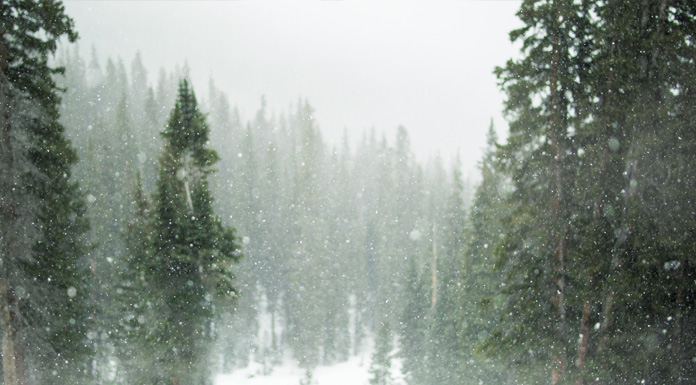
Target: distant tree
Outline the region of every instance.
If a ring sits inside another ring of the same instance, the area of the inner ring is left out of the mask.
[[[325,220],[320,208],[322,206],[320,184],[325,159],[324,146],[319,129],[313,117],[314,111],[307,101],[299,101],[294,119],[290,123],[294,136],[293,143],[296,159],[291,170],[293,177],[291,196],[292,201],[288,215],[292,218],[289,230],[292,237],[288,246],[292,252],[292,258],[288,263],[288,295],[283,298],[284,308],[288,323],[287,336],[294,355],[299,361],[302,368],[311,368],[321,363],[323,358],[321,352],[322,346],[326,341],[325,331],[327,320],[328,301],[335,299],[328,296],[331,284],[322,278],[327,276],[330,260],[329,253],[324,246],[324,242],[327,238]]]
[[[5,385],[22,385],[26,383],[84,383],[88,381],[92,347],[87,338],[90,311],[87,306],[88,291],[85,286],[87,270],[83,258],[87,252],[83,236],[89,225],[84,218],[85,207],[84,200],[71,176],[71,169],[77,160],[75,151],[65,136],[63,126],[58,123],[58,105],[60,101],[53,76],[62,72],[49,64],[50,57],[56,50],[57,41],[63,37],[73,42],[77,37],[72,21],[65,13],[60,1],[45,0],[40,2],[18,1],[0,1],[0,149],[0,311],[2,318],[2,360]]]
[[[466,249],[462,263],[461,282],[459,293],[459,317],[462,326],[459,335],[462,351],[462,360],[468,364],[461,367],[461,377],[468,379],[463,383],[504,383],[514,368],[499,368],[496,361],[479,353],[486,352],[486,338],[493,330],[497,323],[501,306],[507,298],[503,295],[499,295],[499,288],[503,281],[500,271],[495,271],[496,263],[495,250],[499,244],[504,231],[500,219],[508,215],[505,200],[508,182],[498,168],[496,155],[498,146],[496,134],[492,122],[487,135],[487,147],[480,165],[482,179],[476,190],[469,216],[469,225],[465,234],[466,240]],[[501,352],[503,356],[507,353]]]
[[[431,323],[428,336],[428,371],[431,384],[460,384],[462,380],[463,359],[467,350],[462,344],[461,333],[462,318],[460,297],[470,293],[462,293],[460,272],[462,267],[462,257],[464,256],[465,212],[463,196],[464,185],[457,161],[453,170],[452,191],[447,199],[446,214],[446,223],[443,227],[443,255],[438,259],[437,299],[432,306]]]
[[[316,385],[316,381],[314,381],[312,369],[306,369],[305,372],[305,376],[301,379],[300,380],[299,384],[302,385]]]
[[[428,344],[426,339],[428,332],[430,302],[429,293],[418,273],[416,261],[411,257],[408,267],[405,290],[406,304],[400,319],[399,340],[399,353],[402,360],[402,370],[409,384],[425,384],[428,379],[427,365],[429,361],[427,355]]]
[[[370,385],[389,385],[393,383],[393,380],[391,376],[391,368],[392,358],[391,354],[393,347],[393,338],[390,326],[386,318],[381,324],[375,342],[375,350],[373,354],[369,371],[372,376],[370,380]]]

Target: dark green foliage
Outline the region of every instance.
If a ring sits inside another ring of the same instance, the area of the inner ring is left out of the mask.
[[[236,294],[232,281],[231,267],[240,257],[238,245],[232,229],[224,226],[212,210],[212,195],[208,188],[207,178],[218,158],[214,150],[206,148],[209,132],[203,114],[199,111],[195,96],[185,80],[180,83],[179,94],[168,124],[163,133],[165,145],[160,160],[160,168],[153,208],[149,207],[140,188],[136,191],[136,215],[128,233],[129,256],[125,266],[128,277],[122,301],[129,310],[123,315],[122,328],[126,340],[121,343],[125,363],[132,361],[131,348],[139,349],[141,361],[134,361],[130,371],[135,378],[173,378],[181,383],[210,382],[209,351],[215,332],[212,328],[214,317],[226,311]]]
[[[138,174],[136,188],[133,194],[133,200],[135,204],[132,222],[128,222],[124,237],[126,246],[125,259],[119,262],[119,273],[117,277],[118,287],[116,291],[118,323],[115,328],[115,332],[112,339],[116,354],[122,369],[120,373],[126,380],[139,383],[148,381],[152,375],[148,366],[155,348],[144,349],[140,344],[148,340],[149,330],[141,325],[156,319],[157,315],[150,302],[155,294],[144,281],[146,271],[151,268],[152,262],[154,257],[153,248],[152,208],[142,189],[142,183]]]
[[[511,33],[511,39],[523,41],[524,57],[496,71],[508,96],[506,109],[512,118],[509,141],[496,154],[513,188],[505,201],[510,210],[502,216],[502,237],[495,249],[506,279],[499,293],[505,300],[500,322],[483,346],[485,351],[515,364],[518,374],[530,382],[579,383],[585,381],[665,383],[687,383],[693,379],[694,362],[689,360],[683,342],[694,332],[684,324],[693,306],[693,261],[682,256],[693,254],[693,211],[680,209],[693,184],[692,156],[682,151],[693,146],[693,135],[688,134],[685,105],[692,103],[695,7],[685,2],[524,1],[519,14],[526,27]]]
[[[63,49],[56,61],[66,68],[65,76],[56,78],[64,88],[70,90],[64,95],[61,107],[61,120],[67,128],[66,133],[75,145],[81,160],[75,166],[75,177],[80,180],[81,188],[87,195],[87,215],[91,224],[88,238],[93,247],[89,257],[91,275],[89,281],[90,301],[95,309],[89,334],[99,336],[94,339],[96,354],[93,370],[97,381],[108,382],[112,376],[113,366],[109,363],[113,358],[113,348],[111,339],[106,337],[114,330],[120,317],[119,308],[114,293],[121,284],[119,279],[126,255],[126,246],[124,238],[127,223],[132,220],[133,213],[130,192],[135,187],[136,173],[141,173],[144,192],[150,192],[154,189],[157,152],[157,146],[153,146],[157,132],[164,124],[155,122],[151,118],[154,106],[146,101],[135,104],[136,96],[147,84],[128,84],[122,63],[112,61],[102,74],[95,52],[89,65],[85,65],[76,47]],[[133,79],[143,77],[134,72]]]
[[[463,373],[467,383],[504,383],[516,369],[504,366],[480,353],[487,353],[486,343],[491,332],[496,325],[506,298],[499,294],[500,285],[503,281],[501,273],[495,270],[495,255],[494,250],[502,235],[502,224],[499,219],[506,216],[509,212],[505,203],[507,184],[504,177],[497,168],[496,154],[498,145],[495,130],[491,124],[487,137],[488,147],[480,166],[482,179],[476,191],[469,217],[469,226],[466,232],[466,250],[462,265],[462,275],[460,295],[461,339],[463,350],[462,362],[467,362]],[[508,353],[501,351],[503,358]]]
[[[604,180],[601,186],[607,199],[596,201],[595,210],[610,236],[611,263],[604,266],[608,280],[592,305],[602,309],[596,347],[597,357],[586,377],[594,376],[591,370],[628,381],[645,380],[654,383],[687,383],[693,380],[696,368],[682,342],[693,338],[693,331],[685,326],[693,307],[693,261],[683,255],[692,255],[695,247],[693,233],[694,213],[682,209],[685,196],[691,194],[695,176],[692,168],[693,156],[682,151],[694,147],[694,140],[684,105],[693,103],[691,91],[694,85],[694,7],[685,3],[644,2],[639,4],[600,4],[596,10],[604,19],[597,32],[602,42],[596,64],[597,75],[612,80],[606,84],[596,83],[597,91],[603,94],[597,107],[599,120],[587,128],[598,138],[588,162],[597,161],[613,179]],[[625,355],[619,346],[637,354]],[[606,357],[613,357],[608,365]],[[629,368],[642,368],[630,372]]]
[[[423,199],[422,184],[418,184],[418,170],[408,149],[408,134],[400,128],[398,154],[386,142],[363,147],[360,161],[352,154],[346,141],[342,149],[333,151],[323,142],[310,105],[303,100],[290,118],[269,116],[263,106],[243,130],[239,112],[226,113],[225,97],[211,86],[211,135],[226,159],[216,165],[221,171],[207,176],[220,199],[213,203],[225,222],[234,220],[245,240],[245,255],[249,256],[236,271],[241,300],[235,303],[234,315],[218,323],[221,339],[217,348],[225,351],[224,367],[237,367],[258,359],[269,371],[289,346],[306,366],[346,360],[351,350],[358,352],[363,348],[365,332],[376,324],[374,315],[383,311],[400,313],[403,275],[402,252],[414,256],[428,242],[407,239],[413,227],[422,228],[415,214],[405,213],[391,201],[393,172],[398,168],[401,181],[400,201],[409,204]],[[91,195],[88,214],[94,223],[92,236],[97,248],[91,255],[98,272],[93,296],[96,303],[109,304],[114,291],[126,296],[130,285],[126,266],[132,252],[147,252],[140,247],[128,246],[120,237],[137,212],[124,191],[133,188],[134,170],[141,171],[144,197],[155,183],[146,171],[153,156],[146,139],[152,135],[150,108],[166,98],[169,80],[165,74],[157,92],[137,90],[138,70],[126,82],[120,60],[112,60],[102,75],[94,59],[87,69],[74,53],[63,58],[68,69],[65,85],[76,91],[66,96],[66,122],[76,125],[71,134],[81,153],[80,176]],[[115,338],[99,342],[104,354],[97,361],[101,380],[106,380],[110,344],[120,351],[126,327],[121,325]],[[134,328],[137,312],[129,305],[124,306],[107,306],[99,313],[104,320],[122,318],[119,313],[123,310]],[[120,364],[116,370],[136,371],[140,354],[117,352]],[[371,242],[363,242],[367,235],[365,222],[375,222],[375,229],[391,229],[389,237],[373,231]],[[372,289],[364,285],[367,256],[371,258]],[[260,327],[259,318],[266,316],[273,318],[274,333]],[[147,299],[126,299],[126,303],[147,306]],[[398,253],[390,247],[397,237],[402,244]],[[138,93],[145,94],[145,106],[136,104]],[[155,213],[156,199],[152,199],[148,210]],[[102,274],[113,270],[113,279]],[[380,287],[388,288],[390,292],[376,290]],[[387,306],[367,306],[384,302]],[[375,177],[377,169],[384,180]],[[260,355],[270,351],[271,358]],[[144,107],[148,116],[140,116]],[[113,329],[98,327],[94,331]],[[375,212],[388,213],[387,218]]]
[[[0,280],[4,352],[12,356],[3,358],[5,384],[12,385],[26,380],[38,383],[85,383],[90,377],[90,364],[93,348],[86,336],[91,312],[88,306],[87,269],[84,258],[88,251],[82,236],[88,229],[83,198],[71,176],[71,169],[77,160],[75,151],[65,136],[63,126],[58,123],[58,89],[52,76],[61,73],[63,69],[50,66],[49,61],[61,36],[73,41],[77,38],[71,19],[65,15],[61,1],[3,1],[0,5],[0,174],[0,224],[0,250],[2,269]]]
[[[693,192],[696,187],[694,120],[695,87],[694,6],[684,1],[528,0],[518,12],[524,26],[510,34],[523,48],[523,56],[496,71],[506,95],[511,136],[498,146],[492,129],[473,206],[469,211],[458,163],[451,181],[438,156],[424,167],[414,160],[407,130],[398,126],[394,142],[367,133],[353,155],[347,141],[333,149],[324,142],[311,105],[301,99],[288,115],[271,116],[263,98],[258,112],[247,123],[210,82],[211,133],[185,81],[163,134],[164,150],[156,167],[153,152],[160,144],[152,135],[167,118],[159,111],[175,97],[174,82],[162,71],[156,92],[150,89],[138,55],[128,82],[123,61],[109,61],[103,77],[95,60],[86,68],[80,59],[70,60],[67,85],[78,84],[87,91],[69,95],[71,100],[105,100],[97,109],[67,105],[70,123],[84,126],[73,136],[84,152],[81,177],[91,196],[88,214],[93,219],[94,272],[116,271],[114,281],[94,279],[92,303],[110,303],[105,293],[117,288],[119,321],[112,342],[127,382],[204,381],[213,364],[207,358],[214,333],[220,331],[224,371],[258,360],[268,374],[288,347],[306,370],[308,383],[315,365],[339,362],[361,349],[366,331],[379,332],[373,370],[374,382],[385,382],[390,353],[379,319],[398,319],[399,351],[408,384],[489,383],[691,383],[694,377],[694,230]],[[237,287],[245,296],[223,327],[213,330],[212,323],[234,292],[228,264],[238,256],[234,235],[221,223],[237,221],[248,259],[238,270]],[[56,160],[71,164],[75,154],[59,144],[55,153],[24,153],[46,173]],[[60,192],[62,170],[49,178],[32,180],[37,196]],[[60,198],[61,207],[45,208],[44,222],[85,208]],[[131,189],[136,169],[142,174],[131,211],[124,190]],[[110,331],[96,316],[97,323],[73,328],[76,333]],[[63,241],[61,231],[44,234],[52,243]],[[49,245],[39,245],[36,253],[58,253]],[[221,159],[207,147],[209,139],[220,148]],[[79,278],[71,271],[60,278],[66,282]],[[208,181],[222,199],[213,202]],[[54,258],[40,263],[56,270]],[[215,164],[221,168],[217,178],[211,173]]]
[[[269,116],[265,102],[246,126],[238,112],[230,114],[226,98],[211,85],[211,122],[223,157],[219,179],[209,179],[227,199],[215,203],[225,219],[238,221],[250,261],[241,266],[239,285],[245,296],[220,348],[226,353],[225,369],[259,360],[267,374],[287,346],[311,376],[313,366],[345,360],[349,348],[359,352],[365,330],[376,331],[384,316],[399,320],[399,349],[408,383],[525,383],[688,383],[693,381],[694,291],[694,142],[694,7],[685,1],[524,1],[519,14],[525,26],[510,35],[523,45],[523,57],[496,71],[508,97],[506,109],[511,119],[510,138],[498,147],[492,131],[481,169],[482,179],[467,221],[463,182],[457,166],[451,183],[438,158],[423,169],[412,157],[407,130],[398,127],[394,144],[367,134],[353,155],[348,146],[335,150],[324,144],[310,104],[301,100],[290,115]],[[125,244],[100,238],[100,252],[126,255],[115,263],[126,270],[119,283],[123,314],[114,343],[127,377],[134,381],[205,378],[207,344],[213,335],[210,321],[221,305],[210,293],[231,291],[228,271],[215,271],[220,255],[234,255],[236,244],[213,213],[208,181],[218,156],[206,147],[210,133],[185,83],[163,136],[165,144],[157,184],[145,169],[154,144],[147,131],[136,129],[130,137],[128,130],[144,124],[160,127],[157,104],[174,96],[165,74],[156,93],[143,87],[144,71],[136,58],[130,83],[120,61],[108,63],[101,93],[118,109],[102,121],[94,118],[92,126],[103,133],[118,130],[121,139],[136,138],[134,148],[97,139],[86,145],[119,154],[101,163],[104,170],[123,172],[123,184],[130,184],[135,167],[145,175],[145,190],[157,190],[151,205],[140,187]],[[95,228],[122,231],[110,218],[130,216],[116,198],[108,204],[100,199],[88,208],[99,216]],[[390,352],[380,329],[373,367],[374,382],[383,382]],[[97,197],[116,193],[119,187],[112,172],[88,182]],[[260,323],[267,315],[273,320],[270,332]],[[147,105],[145,115],[132,104]]]

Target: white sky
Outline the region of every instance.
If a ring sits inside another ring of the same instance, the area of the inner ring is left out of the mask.
[[[508,127],[501,114],[503,98],[491,71],[518,53],[509,41],[508,32],[521,24],[515,16],[521,2],[512,0],[388,2],[384,1],[74,1],[66,0],[66,12],[75,20],[84,57],[93,44],[102,58],[122,56],[128,69],[136,51],[140,51],[149,73],[150,81],[155,83],[160,66],[171,70],[187,61],[198,94],[205,98],[209,77],[213,77],[217,87],[228,93],[231,103],[239,106],[245,118],[252,118],[264,94],[272,110],[283,112],[300,97],[309,98],[326,139],[338,143],[346,127],[353,141],[359,139],[363,130],[373,126],[392,140],[400,123],[410,132],[413,149],[421,160],[439,151],[448,158],[460,151],[465,169],[473,170],[480,158],[490,120],[494,119],[499,136],[505,136]]]

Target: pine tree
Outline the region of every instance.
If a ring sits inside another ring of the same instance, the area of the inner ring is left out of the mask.
[[[462,322],[460,308],[462,258],[464,254],[463,244],[465,227],[464,219],[465,213],[463,197],[464,186],[461,174],[459,162],[457,161],[454,168],[452,182],[452,189],[446,202],[445,224],[441,226],[442,252],[437,262],[437,300],[432,306],[431,324],[428,333],[428,371],[431,383],[442,384],[458,384],[462,382],[463,356],[467,350],[461,345],[461,326]],[[439,186],[445,183],[435,184]]]
[[[500,272],[495,271],[495,251],[503,234],[501,219],[509,215],[505,200],[507,193],[506,179],[498,169],[496,156],[498,143],[492,122],[487,135],[487,148],[480,165],[482,180],[477,188],[469,216],[470,222],[466,232],[466,250],[462,268],[461,290],[459,291],[460,317],[462,328],[460,335],[463,352],[462,360],[468,364],[463,368],[462,377],[472,384],[485,383],[503,383],[515,368],[500,369],[492,359],[479,353],[486,353],[487,343],[486,337],[493,331],[506,297],[498,292],[502,280]],[[507,352],[503,351],[501,355],[505,356]]]
[[[87,291],[84,285],[86,270],[83,259],[87,251],[82,237],[89,226],[84,218],[85,205],[76,183],[71,180],[71,168],[78,159],[58,120],[58,106],[60,99],[52,76],[60,73],[62,69],[49,66],[49,57],[55,52],[57,42],[62,36],[73,42],[77,36],[61,2],[45,0],[40,2],[0,1],[0,173],[0,290],[0,310],[2,314],[3,375],[5,385],[20,385],[28,382],[47,383],[82,383],[87,380],[92,348],[86,337],[89,311],[86,305]]]
[[[569,278],[568,267],[575,254],[573,233],[570,226],[575,203],[573,197],[577,159],[574,135],[587,113],[582,108],[587,97],[579,83],[586,78],[583,64],[589,55],[585,48],[586,18],[581,17],[588,3],[556,0],[530,1],[523,2],[518,14],[525,26],[510,33],[511,40],[523,42],[523,57],[516,61],[510,60],[505,67],[495,70],[507,94],[506,111],[515,118],[510,124],[508,143],[498,152],[515,190],[507,199],[514,209],[504,220],[504,237],[498,251],[503,265],[507,268],[505,293],[509,295],[506,329],[499,348],[504,349],[534,375],[541,382],[545,371],[552,385],[568,379],[568,371],[572,365],[574,338],[571,332],[574,320],[567,295]]]
[[[416,262],[411,258],[408,265],[405,293],[407,300],[400,321],[401,326],[399,332],[400,355],[402,359],[402,370],[409,384],[426,384],[429,378],[428,371],[427,342],[426,338],[428,330],[429,317],[428,313],[430,302],[427,291],[417,270]]]
[[[500,293],[506,301],[499,326],[485,346],[520,364],[515,367],[544,383],[543,370],[551,374],[551,383],[592,381],[666,383],[686,383],[694,373],[694,363],[688,361],[684,343],[693,333],[684,322],[693,306],[693,286],[685,285],[694,274],[693,261],[684,255],[693,255],[693,212],[681,210],[693,183],[692,157],[682,151],[693,146],[685,106],[693,102],[694,6],[685,2],[645,1],[641,2],[599,1],[525,1],[519,13],[526,26],[510,35],[523,41],[524,59],[509,63],[497,72],[509,97],[506,110],[512,113],[511,136],[498,153],[504,172],[511,178],[514,188],[505,200],[511,211],[502,216],[504,237],[495,249],[506,272],[505,286]]]
[[[373,354],[369,371],[372,376],[369,381],[371,385],[389,385],[393,382],[391,374],[391,352],[393,348],[393,339],[390,326],[386,319],[382,321],[375,342],[375,350]]]
[[[237,296],[232,283],[231,264],[240,258],[239,248],[232,229],[224,227],[212,209],[213,198],[208,188],[207,176],[214,171],[212,167],[218,159],[216,152],[207,148],[209,131],[203,114],[199,110],[195,96],[185,79],[180,84],[177,100],[163,134],[164,148],[160,158],[160,167],[153,207],[148,227],[137,232],[146,234],[150,230],[152,235],[139,240],[143,242],[142,251],[138,252],[137,245],[131,245],[132,254],[128,261],[129,289],[146,296],[146,303],[124,315],[132,327],[143,329],[130,335],[139,336],[145,333],[143,339],[127,341],[147,351],[145,366],[149,368],[149,377],[169,379],[173,384],[209,383],[208,353],[214,334],[212,324],[214,317],[223,312],[228,301]],[[145,204],[141,202],[138,212],[145,213]]]
[[[313,374],[311,369],[306,369],[305,372],[305,376],[300,380],[299,385],[316,385],[316,383],[313,378]]]
[[[330,293],[329,283],[323,280],[327,273],[329,254],[323,244],[327,236],[325,222],[320,209],[323,205],[320,185],[325,157],[323,152],[324,146],[319,129],[313,117],[314,111],[307,101],[299,101],[295,118],[291,124],[291,129],[295,135],[293,144],[297,162],[293,164],[292,201],[290,215],[292,219],[290,234],[296,237],[289,246],[293,252],[293,257],[289,262],[290,269],[288,294],[284,299],[285,312],[288,318],[288,327],[287,334],[293,353],[303,368],[312,368],[322,362],[321,348],[326,339],[324,333],[327,319],[324,305],[328,309],[327,293]]]
[[[682,343],[692,332],[682,324],[693,305],[694,285],[685,285],[694,274],[694,264],[684,255],[692,255],[695,245],[693,235],[694,214],[680,209],[693,186],[693,157],[682,151],[695,145],[684,106],[693,102],[693,70],[694,6],[683,2],[644,1],[639,3],[597,2],[595,12],[601,20],[596,26],[596,59],[594,63],[592,90],[597,97],[596,118],[585,131],[584,177],[591,180],[592,174],[600,174],[598,182],[579,192],[588,203],[585,215],[595,238],[587,237],[583,245],[591,257],[593,269],[587,274],[588,287],[600,285],[599,290],[588,290],[582,319],[585,330],[577,355],[583,358],[582,379],[589,381],[598,377],[613,381],[660,383],[686,383],[693,380],[696,366],[685,357],[694,353]],[[599,328],[593,333],[588,327],[593,324]]]
[[[120,366],[120,373],[128,382],[139,383],[146,383],[149,379],[148,354],[155,350],[152,346],[141,346],[142,342],[148,339],[148,329],[142,325],[157,319],[150,301],[156,294],[145,280],[147,270],[151,267],[154,256],[153,241],[154,233],[152,225],[152,207],[143,190],[141,178],[138,173],[133,197],[134,206],[133,219],[127,224],[124,239],[126,246],[125,258],[118,261],[117,277],[118,287],[116,291],[118,322],[115,326],[115,332],[112,339]]]

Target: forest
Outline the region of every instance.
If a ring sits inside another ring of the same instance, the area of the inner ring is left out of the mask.
[[[399,125],[392,136],[373,128],[335,144],[325,140],[310,100],[299,98],[282,112],[269,108],[262,96],[254,116],[244,116],[231,98],[210,78],[207,95],[196,94],[187,65],[149,76],[141,52],[129,59],[100,57],[98,45],[87,58],[77,49],[78,32],[60,0],[0,0],[0,270],[1,384],[152,384],[173,385],[214,384],[216,376],[256,364],[264,377],[290,359],[302,372],[301,385],[317,384],[314,371],[368,353],[370,385],[525,384],[692,384],[696,377],[696,3],[685,0],[524,0],[517,14],[523,25],[509,33],[521,54],[494,69],[505,100],[508,133],[487,126],[487,144],[475,178],[464,176],[462,161],[435,155],[424,161],[415,156],[408,128]]]

